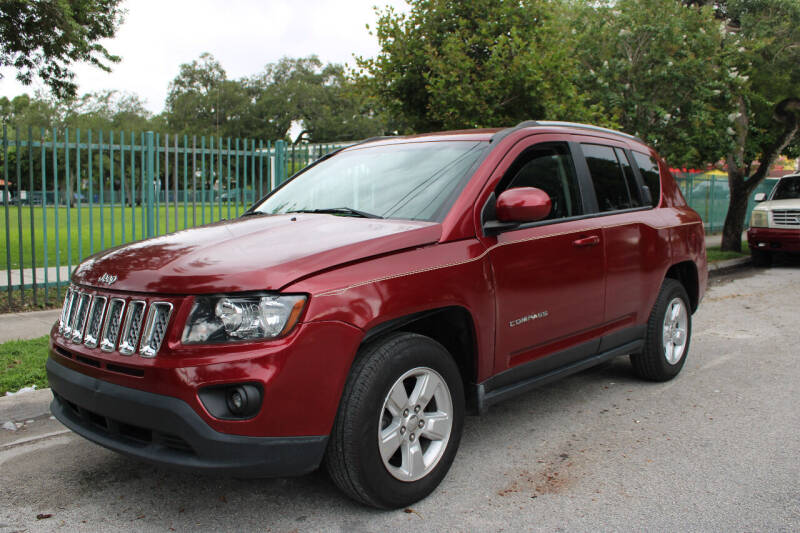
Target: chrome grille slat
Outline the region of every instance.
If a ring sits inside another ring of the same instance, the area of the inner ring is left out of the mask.
[[[96,296],[93,301],[88,314],[88,322],[86,330],[84,345],[90,348],[96,348],[99,342],[99,337],[103,316],[107,302],[107,298],[103,296]]]
[[[71,326],[74,309],[78,299],[78,291],[74,289],[70,291],[70,295],[65,313],[65,319],[63,331],[63,335],[67,338],[71,338],[72,331]]]
[[[107,313],[103,328],[103,332],[101,338],[101,350],[107,352],[111,352],[115,349],[119,333],[122,320],[122,316],[125,306],[125,301],[119,298],[112,298],[109,304],[109,309]]]
[[[73,296],[73,290],[69,287],[66,292],[62,309],[59,322],[59,333],[63,333],[65,327],[67,323],[67,313],[71,304],[71,299]]]
[[[144,357],[155,357],[164,339],[172,308],[172,304],[165,302],[155,302],[151,304],[143,332],[139,352]]]
[[[73,322],[71,339],[73,343],[80,344],[83,340],[84,333],[87,320],[88,312],[92,298],[91,294],[85,293],[80,293],[78,297],[78,303],[75,312],[75,316]]]
[[[135,300],[130,302],[126,315],[122,333],[119,344],[119,352],[124,355],[132,355],[136,350],[140,334],[146,303],[141,300]]]

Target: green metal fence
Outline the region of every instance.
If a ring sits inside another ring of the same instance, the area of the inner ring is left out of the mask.
[[[57,300],[73,269],[82,259],[100,250],[152,236],[238,216],[254,202],[313,160],[344,145],[288,145],[282,141],[170,135],[150,132],[115,132],[68,130],[11,130],[3,125],[0,175],[3,207],[0,246],[6,253],[5,275],[0,274],[0,287],[11,309],[14,298],[37,305]],[[722,230],[729,200],[728,182],[724,176],[680,175],[675,176],[689,205],[700,213],[708,233]],[[769,192],[776,180],[766,180],[754,192]],[[747,218],[754,203],[751,197]]]
[[[719,176],[698,174],[694,175],[676,176],[676,180],[688,204],[699,213],[704,222],[704,226],[707,233],[718,232],[722,230],[727,213],[730,197],[728,181],[726,176]],[[777,181],[777,178],[770,178],[765,180],[758,186],[749,199],[745,225],[749,224],[750,214],[755,205],[754,196],[760,192],[769,193]]]
[[[0,179],[2,183],[3,229],[0,233],[0,248],[6,253],[5,274],[0,282],[10,308],[16,295],[19,300],[30,300],[35,306],[58,298],[74,267],[87,256],[104,249],[137,240],[239,216],[255,201],[312,161],[343,145],[339,144],[289,145],[283,141],[272,141],[161,134],[150,132],[113,132],[69,130],[12,130],[3,125]]]

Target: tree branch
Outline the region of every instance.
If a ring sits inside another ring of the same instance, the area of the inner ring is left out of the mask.
[[[797,133],[800,126],[800,121],[798,116],[800,113],[800,98],[794,97],[790,97],[780,102],[776,107],[774,116],[775,120],[784,124],[784,129],[776,140],[772,143],[766,146],[762,147],[762,154],[759,160],[759,165],[755,173],[746,180],[744,184],[747,188],[754,187],[765,178],[771,166],[789,144]]]

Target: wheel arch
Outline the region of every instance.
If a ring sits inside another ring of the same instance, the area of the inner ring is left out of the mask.
[[[688,260],[671,265],[666,273],[665,278],[674,279],[682,284],[690,300],[690,306],[693,314],[697,309],[699,304],[699,280],[698,269],[696,265],[693,261]]]
[[[420,334],[435,340],[444,346],[453,358],[459,369],[464,387],[468,407],[476,406],[474,392],[478,369],[478,350],[474,319],[469,310],[461,306],[449,306],[413,313],[386,321],[374,326],[366,332],[361,345],[377,342],[391,333],[400,332],[407,332]]]

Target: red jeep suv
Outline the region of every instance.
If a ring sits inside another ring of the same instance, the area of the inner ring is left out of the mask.
[[[161,465],[240,476],[283,476],[310,472],[324,463],[335,483],[354,499],[380,508],[400,508],[426,496],[441,482],[456,455],[466,411],[481,413],[495,403],[621,355],[629,355],[636,375],[656,382],[674,378],[687,360],[693,314],[706,289],[707,274],[702,221],[686,204],[664,162],[638,138],[602,128],[570,123],[526,122],[509,129],[459,131],[368,140],[321,158],[261,200],[241,217],[108,250],[88,258],[75,271],[59,323],[52,330],[47,371],[54,396],[51,411],[66,427],[107,448]]]

